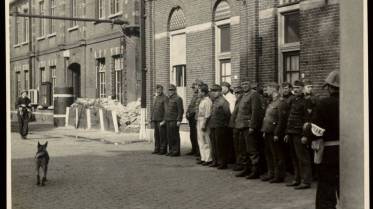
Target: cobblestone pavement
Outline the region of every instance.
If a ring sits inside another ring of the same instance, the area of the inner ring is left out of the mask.
[[[222,170],[196,165],[193,156],[169,157],[150,154],[153,145],[151,143],[141,142],[126,144],[119,144],[107,143],[100,141],[57,135],[53,136],[51,130],[42,132],[33,131],[28,140],[21,140],[18,134],[12,133],[11,149],[12,159],[12,203],[14,209],[110,209],[114,208],[135,209],[192,209],[196,208],[213,209],[314,209],[315,185],[312,185],[312,189],[301,191],[297,191],[282,184],[271,184],[257,180],[248,180],[234,177],[234,172],[230,170]],[[36,176],[34,166],[34,157],[38,140],[42,143],[48,139],[48,150],[51,157],[47,183],[45,187],[36,187]],[[190,147],[184,147],[182,151],[187,152]]]

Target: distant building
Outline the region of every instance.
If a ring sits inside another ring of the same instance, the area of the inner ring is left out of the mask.
[[[138,37],[123,38],[121,26],[108,23],[98,23],[87,22],[19,17],[10,16],[10,64],[11,86],[11,104],[13,104],[21,89],[30,89],[31,97],[34,103],[47,102],[38,100],[42,84],[50,82],[52,87],[74,87],[74,97],[97,98],[115,97],[124,104],[131,101],[135,101],[140,95],[140,83],[141,77],[137,55],[139,51],[139,41]],[[127,21],[131,24],[138,24],[139,18],[139,0],[36,0],[32,0],[31,14],[73,17],[100,18],[109,19],[119,18]],[[30,13],[29,0],[14,0],[10,5],[10,12],[17,10],[20,13]],[[51,95],[49,105],[53,106],[53,95]]]
[[[228,81],[234,85],[239,83],[245,77],[257,82],[264,83],[275,81],[280,83],[284,81],[292,82],[296,79],[306,78],[313,81],[316,92],[320,92],[322,81],[330,71],[339,69],[339,0],[200,0],[158,0],[147,2],[147,62],[148,68],[147,77],[148,107],[151,107],[155,84],[176,83],[178,93],[184,98],[185,104],[188,104],[192,95],[191,84],[197,78],[210,84]]]

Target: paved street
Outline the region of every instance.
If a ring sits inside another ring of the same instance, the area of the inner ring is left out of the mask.
[[[85,138],[65,137],[74,133],[68,129],[64,136],[62,130],[56,131],[50,127],[39,131],[33,131],[29,136],[30,140],[21,140],[17,133],[12,133],[12,200],[14,209],[89,209],[93,208],[102,209],[120,208],[133,209],[174,209],[178,208],[191,209],[195,208],[214,209],[291,209],[314,209],[313,205],[316,185],[310,190],[296,191],[281,184],[271,184],[257,180],[248,180],[234,177],[234,172],[230,170],[217,170],[212,168],[196,165],[194,157],[185,156],[177,157],[169,157],[150,154],[153,144],[142,142],[117,144]],[[34,157],[38,140],[43,143],[48,140],[48,150],[51,157],[48,176],[48,181],[45,187],[36,187],[36,177],[34,169]],[[187,152],[189,148],[183,147],[182,152]]]

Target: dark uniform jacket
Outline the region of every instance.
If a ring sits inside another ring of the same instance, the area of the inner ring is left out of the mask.
[[[261,131],[267,133],[273,133],[274,136],[283,136],[285,131],[287,119],[288,111],[288,106],[284,98],[281,98],[279,95],[278,97],[274,99],[268,104],[263,122]]]
[[[322,137],[318,137],[314,139],[321,138],[325,141],[338,141],[339,139],[339,93],[333,94],[329,97],[321,99],[320,100],[316,106],[314,110],[313,118],[312,119],[312,123],[313,123],[322,128],[326,130],[325,131]]]
[[[236,125],[236,128],[242,129],[243,128],[247,128],[260,129],[261,127],[261,123],[264,113],[264,106],[263,101],[258,93],[254,91],[251,91],[244,94],[242,98],[238,104],[238,109],[237,116],[235,121]]]
[[[208,122],[208,127],[213,128],[224,127],[228,127],[230,118],[231,115],[228,101],[222,96],[219,96],[219,97],[211,101],[213,102],[212,107],[211,114],[210,118]]]
[[[290,94],[285,96],[285,95],[282,96],[285,100],[288,105],[290,105],[291,101],[296,97],[291,93]]]
[[[168,97],[163,94],[160,95],[156,96],[154,101],[153,110],[151,116],[151,121],[163,121],[165,112],[165,105],[167,102]]]
[[[23,103],[25,106],[30,106],[28,105],[32,102],[31,101],[28,97],[22,98],[24,97],[19,97],[17,100],[15,106],[17,110]]]
[[[198,111],[198,107],[201,99],[200,98],[198,95],[198,93],[194,93],[189,105],[186,113],[186,117],[188,120],[192,120],[196,119],[196,116]]]
[[[177,121],[181,122],[183,117],[184,111],[182,98],[180,97],[176,94],[173,94],[175,95],[170,96],[165,104],[165,111],[164,120],[167,121]]]
[[[235,122],[237,115],[238,109],[238,105],[237,105],[240,101],[241,100],[243,95],[241,93],[236,99],[236,100],[233,112],[232,112],[229,123],[229,127],[234,128],[236,128],[236,124]]]
[[[310,122],[312,118],[313,111],[316,105],[317,101],[318,100],[316,96],[312,95],[307,95],[309,96],[305,96],[306,104],[306,113],[305,120],[306,122]]]
[[[290,109],[288,118],[287,123],[286,134],[302,134],[303,132],[303,126],[305,122],[307,109],[306,111],[306,101],[303,94],[299,95],[301,96],[296,96],[291,100],[290,105]]]

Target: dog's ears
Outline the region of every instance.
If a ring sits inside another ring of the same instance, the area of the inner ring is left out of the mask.
[[[40,142],[38,140],[38,147],[41,146]]]
[[[46,141],[45,145],[44,143],[45,147],[47,147],[48,141]]]

